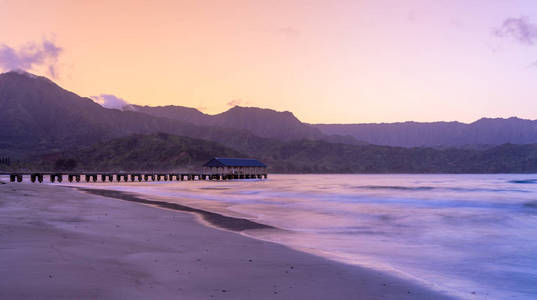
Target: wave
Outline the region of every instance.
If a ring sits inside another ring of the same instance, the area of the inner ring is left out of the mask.
[[[512,180],[508,181],[509,183],[522,184],[535,184],[537,183],[537,179],[523,179],[519,180]]]
[[[537,201],[531,201],[533,202],[528,202],[524,203],[525,208],[526,207],[535,208],[537,209]]]
[[[461,192],[516,192],[527,193],[530,192],[526,190],[514,189],[502,189],[480,188],[472,188],[450,187],[442,187],[420,186],[411,187],[407,186],[392,186],[370,185],[365,186],[355,186],[352,188],[358,189],[381,190],[386,190],[409,191],[424,191],[439,190]]]
[[[391,190],[403,190],[414,191],[427,190],[431,190],[436,189],[435,187],[423,186],[414,187],[400,186],[384,186],[372,185],[369,185],[365,186],[356,186],[353,188],[361,189],[382,190],[382,189]]]

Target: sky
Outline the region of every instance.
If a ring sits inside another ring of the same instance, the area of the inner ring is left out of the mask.
[[[0,70],[21,69],[50,78],[64,88],[103,104],[178,105],[193,107],[210,114],[220,113],[235,105],[260,107],[293,112],[300,120],[310,123],[356,123],[412,121],[474,121],[482,117],[519,117],[537,120],[537,1],[496,0],[314,1],[112,1],[0,0]]]

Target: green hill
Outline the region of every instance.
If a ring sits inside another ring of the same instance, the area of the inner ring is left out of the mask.
[[[97,170],[101,171],[138,170],[168,171],[175,170],[198,170],[203,163],[216,156],[229,157],[245,156],[236,151],[213,142],[193,138],[176,136],[163,133],[148,135],[134,135],[101,142],[89,147],[82,147],[64,152],[45,155],[22,165],[26,168],[46,170],[84,170],[88,171]]]
[[[446,149],[424,148],[410,148],[368,145],[360,146],[308,140],[285,142],[268,139],[259,144],[256,140],[244,142],[251,151],[242,153],[217,143],[208,141],[160,133],[149,135],[135,135],[102,142],[89,147],[80,147],[72,150],[45,155],[24,163],[11,165],[13,169],[65,170],[110,171],[131,170],[148,171],[199,170],[202,164],[213,157],[252,157],[260,159],[269,166],[269,172],[292,173],[532,173],[537,172],[537,144],[525,145],[506,144],[483,150],[450,148]]]
[[[359,146],[330,143],[322,141],[312,141],[304,140],[281,144],[274,144],[272,148],[258,155],[275,171],[282,172],[327,173],[533,173],[537,172],[537,144],[516,145],[508,144],[498,146],[483,150],[451,148],[445,149],[439,149],[423,147],[409,148],[371,145]]]

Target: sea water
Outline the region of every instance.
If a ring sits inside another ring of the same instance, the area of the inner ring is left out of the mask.
[[[416,281],[433,288],[464,299],[537,299],[537,175],[384,175],[270,175],[267,181],[191,182],[159,183],[134,183],[114,187],[119,190],[137,192],[229,215],[243,217],[285,230],[256,231],[248,233],[254,237],[279,243],[344,263],[358,265],[387,272]]]

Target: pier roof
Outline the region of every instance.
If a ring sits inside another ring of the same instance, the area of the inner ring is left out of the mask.
[[[209,161],[202,166],[207,167],[266,167],[266,165],[256,159],[242,158],[214,158]]]

